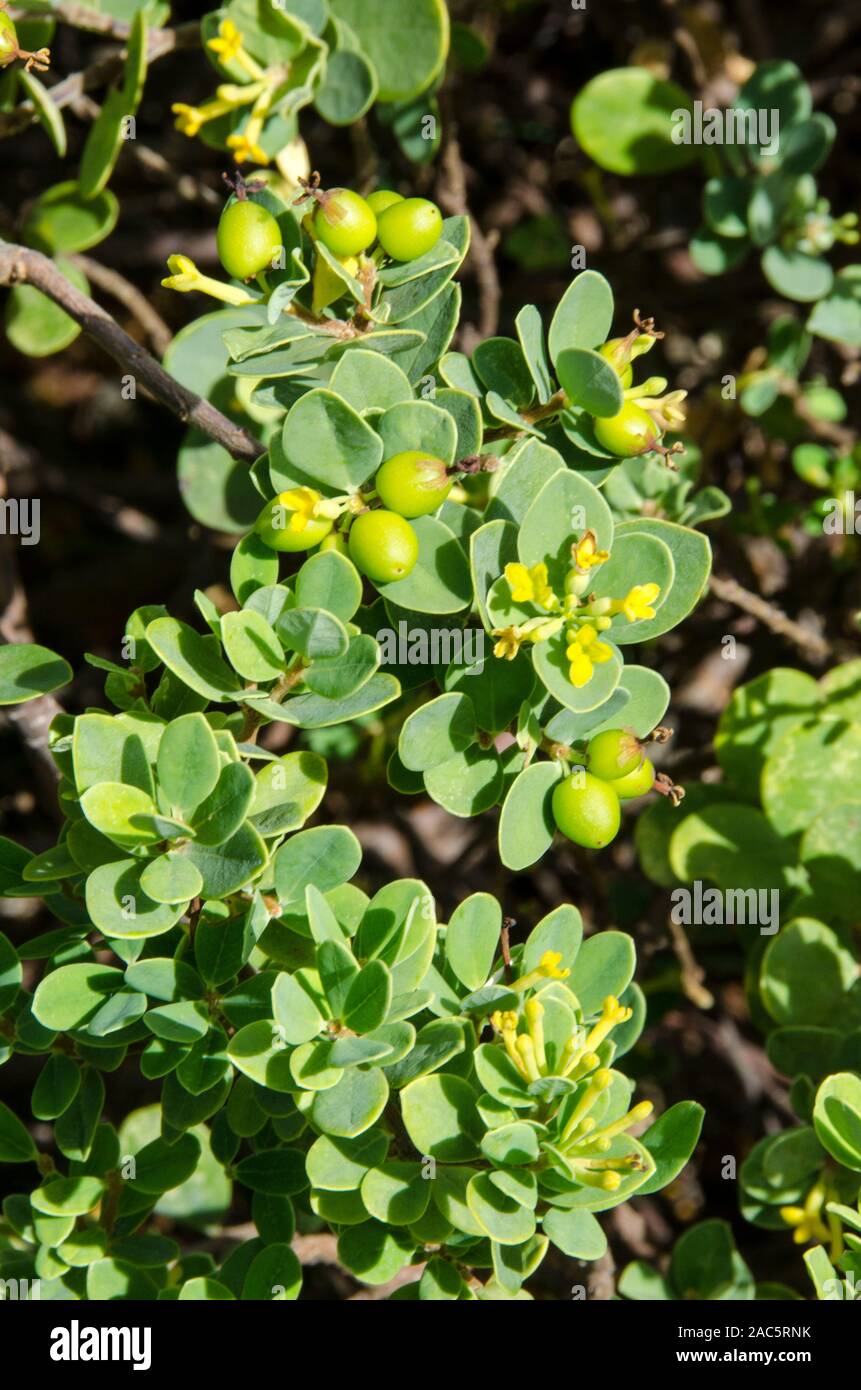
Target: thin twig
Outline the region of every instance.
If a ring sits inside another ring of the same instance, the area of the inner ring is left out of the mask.
[[[91,282],[122,304],[137,321],[149,338],[155,351],[159,356],[163,355],[172,339],[172,331],[144,295],[119,272],[104,266],[88,256],[77,254],[69,257],[84,273]]]
[[[711,575],[710,590],[720,599],[735,606],[754,617],[770,630],[784,637],[810,656],[813,661],[824,661],[832,655],[832,648],[826,639],[789,618],[779,609],[758,595],[751,592],[733,579]]]
[[[72,104],[84,93],[105,87],[122,73],[127,51],[121,48],[115,53],[100,59],[84,70],[70,75],[49,89],[50,97],[54,105],[62,109]],[[200,42],[200,25],[194,21],[170,29],[154,29],[149,32],[147,43],[147,59],[150,64],[171,52],[198,46]],[[0,115],[0,139],[21,133],[39,118],[32,102],[28,101]]]
[[[699,1009],[711,1009],[714,1004],[714,997],[704,984],[706,973],[696,960],[687,935],[679,924],[670,917],[667,922],[674,952],[680,966],[680,979],[684,993]]]
[[[470,213],[467,196],[466,174],[456,133],[452,125],[449,130],[441,164],[446,178],[438,193],[440,203],[451,213],[468,217],[471,225],[470,260],[474,269],[479,288],[480,312],[479,334],[483,338],[494,336],[498,328],[501,292],[493,251],[493,243],[482,231]]]
[[[64,310],[130,375],[157,400],[174,414],[223,446],[234,458],[251,463],[264,452],[264,446],[246,430],[236,425],[213,406],[169,376],[150,354],[119,327],[107,312],[65,279],[52,261],[37,251],[13,244],[0,243],[0,285],[30,284],[44,293]]]
[[[109,15],[97,12],[92,8],[82,4],[74,3],[74,0],[54,0],[49,14],[44,16],[61,22],[84,31],[107,36],[122,40],[129,38],[131,26],[129,22],[116,19]],[[15,7],[13,13],[18,21],[43,17],[37,12]]]

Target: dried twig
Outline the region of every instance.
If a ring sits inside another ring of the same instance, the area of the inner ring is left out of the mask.
[[[264,446],[247,431],[235,424],[214,407],[169,376],[150,354],[119,327],[107,312],[65,279],[51,260],[38,252],[18,245],[0,243],[0,285],[30,284],[40,290],[69,314],[115,361],[156,399],[174,414],[220,444],[236,459],[253,463],[264,451]]]
[[[173,336],[170,328],[146,298],[136,287],[117,271],[104,266],[87,255],[76,254],[69,258],[81,269],[90,281],[122,304],[137,321],[149,338],[156,353],[160,356],[165,352]]]
[[[122,50],[98,60],[85,70],[72,74],[49,89],[52,102],[61,109],[72,105],[82,94],[108,85],[122,72],[127,50]],[[200,45],[200,25],[194,21],[169,29],[151,29],[147,42],[147,57],[150,64],[171,52]],[[0,115],[0,138],[10,137],[25,130],[39,118],[32,102],[28,101]],[[112,32],[117,23],[111,20]]]
[[[716,597],[737,607],[754,617],[772,631],[784,637],[805,652],[813,661],[824,661],[832,655],[832,648],[825,638],[789,618],[779,609],[760,596],[746,589],[733,579],[711,575],[710,590]]]

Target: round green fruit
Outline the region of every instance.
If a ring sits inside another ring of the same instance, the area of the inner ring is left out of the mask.
[[[270,268],[282,245],[281,233],[276,220],[265,207],[246,198],[230,203],[221,214],[216,235],[218,255],[225,270],[231,277],[245,281]]]
[[[350,529],[348,547],[350,557],[361,572],[376,583],[389,583],[406,577],[414,568],[418,555],[418,538],[407,520],[392,511],[375,509],[362,513],[354,520]]]
[[[294,553],[312,549],[323,541],[332,530],[333,520],[325,517],[309,517],[301,530],[293,529],[290,524],[293,513],[287,501],[289,492],[276,497],[263,508],[253,528],[266,545],[279,552]]]
[[[404,200],[402,195],[391,190],[379,189],[368,195],[367,202],[377,218],[389,207]]]
[[[633,401],[626,401],[618,415],[606,417],[595,417],[594,422],[594,432],[597,440],[608,452],[621,458],[635,457],[652,450],[659,439],[660,433],[651,417],[644,408]]]
[[[8,66],[18,55],[19,47],[16,27],[10,16],[4,11],[0,10],[0,67]]]
[[[630,361],[621,361],[619,355],[626,340],[619,338],[609,340],[598,349],[600,355],[610,363],[621,379],[623,388],[627,389],[632,384],[633,374],[632,366]]]
[[[649,759],[643,759],[642,763],[632,771],[612,782],[613,788],[620,800],[629,800],[644,795],[652,789],[655,779],[655,768]]]
[[[638,767],[641,760],[641,749],[639,741],[632,732],[624,730],[606,730],[594,736],[588,743],[587,760],[589,771],[605,780],[614,780],[634,771]]]
[[[377,230],[379,242],[386,254],[394,260],[409,262],[427,253],[440,238],[443,220],[439,208],[428,200],[420,198],[409,198],[393,204],[380,215]]]
[[[434,512],[449,494],[454,480],[447,476],[445,463],[440,459],[417,450],[411,450],[394,455],[383,463],[377,473],[375,483],[376,490],[385,507],[405,518],[414,518]]]
[[[318,196],[319,202],[312,220],[314,235],[336,256],[340,258],[359,255],[371,245],[377,234],[377,221],[372,209],[362,196],[349,189],[337,188]]]
[[[620,803],[613,785],[587,771],[577,770],[555,786],[552,797],[552,811],[557,827],[571,841],[586,848],[599,849],[610,843],[618,833],[621,817]]]
[[[331,531],[321,542],[319,548],[320,552],[334,551],[346,557],[348,553],[348,548],[347,543],[342,533],[337,531]]]

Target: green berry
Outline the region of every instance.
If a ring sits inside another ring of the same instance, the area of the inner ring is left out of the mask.
[[[376,583],[389,583],[406,577],[414,568],[418,555],[418,538],[407,520],[392,511],[375,509],[362,513],[354,520],[350,529],[348,546],[350,557],[361,572]]]
[[[630,360],[622,360],[620,355],[627,340],[620,337],[606,341],[598,350],[600,355],[610,363],[621,379],[623,388],[627,389],[632,384],[633,372]]]
[[[621,815],[619,800],[613,785],[586,771],[578,770],[556,785],[552,797],[552,811],[557,827],[569,839],[580,846],[595,849],[604,847],[614,839],[619,830]]]
[[[655,768],[649,759],[643,759],[641,765],[622,777],[615,780],[612,785],[620,800],[628,800],[645,794],[652,789],[655,779]]]
[[[371,245],[377,234],[377,222],[373,211],[366,200],[350,189],[336,188],[318,195],[318,205],[312,220],[314,235],[336,256],[340,258],[359,255]]]
[[[386,254],[393,259],[404,262],[412,261],[428,252],[438,241],[442,231],[442,216],[438,207],[428,200],[420,198],[409,198],[393,204],[380,215],[377,231],[379,242]]]
[[[366,200],[377,218],[388,208],[394,204],[404,201],[403,195],[388,189],[378,189],[370,194]]]
[[[634,401],[626,401],[619,413],[613,416],[594,418],[594,431],[596,439],[608,452],[621,458],[635,457],[648,452],[654,448],[660,437],[660,433],[650,415]]]
[[[332,529],[333,519],[324,517],[308,517],[300,530],[291,526],[291,519],[294,513],[289,504],[290,492],[281,494],[265,505],[255,523],[254,529],[266,545],[279,552],[294,553],[311,549],[321,543]]]
[[[18,55],[19,48],[16,27],[10,16],[4,11],[0,9],[0,67],[8,66]]]
[[[282,245],[281,233],[276,220],[268,210],[259,204],[244,198],[230,203],[223,211],[218,226],[216,237],[218,254],[225,271],[232,277],[244,281],[250,279],[271,266]]]
[[[332,531],[323,539],[319,546],[320,552],[330,551],[334,551],[347,557],[348,551],[347,543],[342,533],[337,531]]]
[[[447,476],[445,463],[440,459],[417,450],[412,450],[397,454],[386,460],[377,472],[375,486],[378,494],[385,507],[405,518],[414,518],[434,512],[447,497],[453,485],[453,479]]]
[[[639,741],[632,732],[624,730],[605,730],[589,740],[587,752],[588,769],[595,775],[606,780],[614,780],[634,771],[638,767],[641,760],[641,749]]]

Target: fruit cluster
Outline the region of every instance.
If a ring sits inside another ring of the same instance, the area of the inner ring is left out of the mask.
[[[677,804],[684,794],[665,774],[656,774],[653,763],[642,753],[646,740],[639,740],[631,730],[612,729],[600,732],[589,741],[585,755],[585,766],[578,766],[555,786],[552,797],[553,816],[558,829],[572,842],[587,848],[603,848],[615,838],[621,823],[621,802],[640,797],[652,790],[658,790]],[[651,737],[661,742],[669,735],[669,730],[658,729]]]

